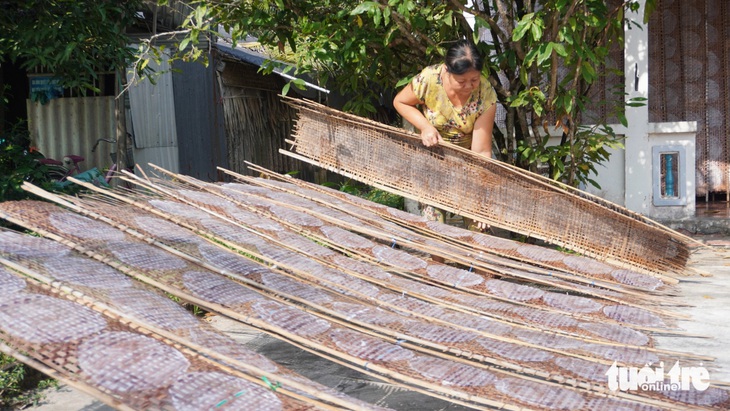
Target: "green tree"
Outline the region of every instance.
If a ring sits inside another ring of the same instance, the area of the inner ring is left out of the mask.
[[[55,75],[59,85],[80,91],[95,90],[95,80],[99,73],[124,69],[134,58],[134,50],[129,48],[129,38],[125,32],[133,22],[142,2],[138,0],[126,1],[100,0],[35,0],[13,1],[0,1],[0,60],[16,61],[29,72],[38,68]]]
[[[235,42],[252,35],[272,53],[274,59],[288,61],[296,66],[298,73],[313,73],[322,83],[351,97],[345,109],[360,114],[374,112],[376,103],[404,84],[424,66],[440,61],[449,42],[462,37],[479,39],[480,34],[489,33],[490,41],[478,44],[490,61],[485,72],[498,94],[500,104],[506,109],[506,120],[495,128],[495,151],[503,160],[534,169],[537,164],[548,165],[550,177],[574,186],[583,183],[597,184],[589,179],[597,164],[606,161],[610,154],[607,147],[621,147],[621,142],[608,123],[614,119],[625,124],[623,83],[617,85],[615,98],[592,102],[590,90],[605,74],[614,72],[604,64],[611,51],[622,44],[624,24],[631,24],[625,13],[639,11],[639,1],[569,0],[486,0],[482,1],[388,0],[349,2],[338,0],[244,0],[239,2],[199,1],[197,10],[224,27]],[[606,104],[603,118],[583,119],[587,107]],[[547,144],[551,127],[562,131],[561,143],[555,147]],[[656,0],[646,0],[646,13],[654,9]],[[468,24],[468,15],[474,16],[474,26]]]

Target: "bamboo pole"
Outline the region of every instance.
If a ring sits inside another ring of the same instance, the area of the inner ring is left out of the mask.
[[[79,391],[87,394],[98,399],[107,405],[119,411],[135,411],[135,409],[123,403],[105,392],[99,390],[79,381],[63,372],[56,367],[52,367],[25,354],[7,345],[0,339],[0,351],[4,354],[12,357],[52,378],[62,382],[67,385]]]
[[[187,300],[191,300],[187,297],[180,297],[185,299]],[[195,303],[200,305],[203,306],[203,305],[198,302],[195,302]],[[159,287],[159,284],[155,284],[155,285]],[[167,289],[166,291],[168,291]]]
[[[231,223],[235,224],[241,228],[248,229],[246,226],[243,226],[235,220],[230,220],[227,216],[217,213],[213,214],[228,221]],[[284,265],[280,262],[276,261],[270,261],[270,264]],[[255,255],[258,259],[267,260],[263,256],[259,255]],[[246,248],[245,253],[250,253],[252,252]],[[227,244],[230,247],[236,247],[236,245]],[[337,287],[342,288],[341,285],[332,284]],[[683,355],[680,353],[672,353],[678,355]],[[148,239],[147,242],[151,242],[153,241]],[[280,245],[287,247],[282,244],[277,242]],[[296,268],[288,268],[292,270]],[[356,292],[354,289],[350,291]],[[204,210],[206,208],[200,208]],[[193,202],[189,204],[194,204]],[[431,320],[434,320],[432,317]],[[438,321],[438,319],[434,319],[436,320]],[[362,297],[365,298],[365,296]],[[400,309],[402,308],[397,308]]]
[[[563,183],[523,169],[507,163],[499,161],[451,143],[444,142],[439,143],[454,150],[467,157],[471,156],[493,165],[512,172],[519,173],[524,178],[534,182],[552,191],[559,191],[578,199],[583,199],[612,212],[629,217],[649,227],[658,229],[679,240],[704,246],[706,245],[694,239],[631,210],[592,194],[582,191]],[[412,140],[420,140],[415,133],[409,131],[346,114],[315,102],[282,96],[286,103],[297,109],[307,110],[316,114],[327,112],[329,116],[334,116],[344,121],[360,127],[369,127],[378,130],[385,130]]]
[[[383,225],[363,217],[336,205],[324,204],[320,200],[305,196],[295,191],[285,191],[348,214],[363,221],[363,225],[359,226],[347,223],[310,209],[270,199],[266,200],[275,204],[287,207],[310,214],[316,217],[355,232],[378,238],[384,241],[397,241],[399,245],[455,261],[465,266],[473,266],[485,269],[500,275],[513,276],[532,282],[540,282],[544,285],[566,289],[604,299],[651,310],[651,308],[624,299],[593,293],[589,290],[571,287],[552,282],[553,277],[619,292],[634,297],[646,299],[647,290],[641,289],[584,275],[578,278],[574,275],[563,275],[564,270],[558,269],[558,273],[542,271],[537,267],[527,267],[505,261],[496,261],[486,256],[481,255],[472,259],[462,256],[474,254],[474,250],[483,251],[491,255],[492,250],[469,243],[470,251],[464,243],[447,243],[454,248],[453,252],[428,246],[422,238],[415,240],[405,239],[392,232],[369,229],[365,225]],[[217,168],[239,180],[281,191],[285,190],[280,187],[268,185],[263,181],[257,181],[253,178],[241,175],[219,167]],[[550,279],[541,281],[533,278],[528,278],[515,273],[501,270],[502,266],[520,270],[524,270],[550,276]],[[426,230],[408,222],[397,221],[393,217],[392,221],[397,222],[408,227],[417,234],[423,234]],[[682,317],[681,313],[663,312],[664,315]],[[370,211],[384,218],[386,214],[374,209]],[[483,260],[491,265],[481,265],[474,262]],[[523,259],[523,261],[533,264],[539,264],[539,262]],[[433,235],[430,238],[443,239],[443,236]],[[355,203],[350,202],[351,205],[359,206]],[[515,257],[511,256],[504,256],[511,259]],[[337,200],[348,201],[341,198]],[[661,302],[669,302],[668,299]]]

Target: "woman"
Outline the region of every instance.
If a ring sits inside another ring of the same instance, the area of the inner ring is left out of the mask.
[[[496,94],[490,83],[481,73],[483,66],[483,60],[474,44],[466,40],[460,40],[450,47],[446,54],[444,63],[426,67],[404,88],[394,98],[394,106],[401,116],[419,130],[423,144],[428,147],[436,145],[440,142],[445,141],[455,144],[491,158],[492,154],[492,132],[496,109]],[[444,221],[444,211],[428,207],[422,211],[427,218]],[[487,226],[481,223],[476,227],[471,226],[471,221],[465,220],[465,227],[483,229]]]

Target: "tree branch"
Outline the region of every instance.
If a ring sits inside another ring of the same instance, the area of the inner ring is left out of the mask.
[[[424,46],[413,33],[415,32],[412,26],[408,23],[403,18],[398,12],[391,9],[391,18],[396,24],[402,35],[408,40],[410,45],[418,49],[421,53],[426,54],[428,48]],[[433,42],[429,36],[422,35],[420,38],[425,39],[428,44],[433,47],[439,46],[434,42]],[[383,0],[379,0],[379,5],[383,10],[387,5],[387,0]],[[385,4],[382,3],[385,1]]]

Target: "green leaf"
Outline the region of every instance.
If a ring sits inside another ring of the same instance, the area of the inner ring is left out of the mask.
[[[572,113],[573,109],[573,100],[572,96],[565,96],[564,99],[564,104],[565,112],[568,113]]]
[[[356,8],[351,11],[350,15],[356,15],[366,13],[372,13],[379,8],[379,3],[372,1],[361,2]]]
[[[649,21],[650,16],[655,12],[656,6],[656,0],[646,0],[644,7],[644,11],[643,22],[646,25]]]
[[[513,31],[512,40],[515,41],[520,41],[529,30],[530,30],[533,23],[532,20],[534,13],[528,13],[520,20],[517,26]]]
[[[390,23],[390,19],[392,12],[391,8],[389,7],[385,7],[383,11],[384,24],[387,25],[391,24]]]
[[[569,55],[568,54],[563,44],[557,43],[551,43],[553,49],[559,56],[563,57],[567,57]]]
[[[373,13],[373,22],[375,26],[376,27],[380,26],[380,25],[382,18],[382,14],[380,9],[378,7]]]
[[[531,25],[531,31],[533,39],[533,40],[537,41],[542,38],[542,32],[543,34],[542,25],[542,21],[538,20]]]
[[[185,37],[180,43],[178,48],[179,48],[180,51],[186,50],[185,49],[188,45],[190,41],[190,39],[189,37]]]
[[[299,89],[300,90],[305,90],[306,88],[306,83],[304,80],[297,78],[291,81],[291,83],[293,83],[295,87]]]
[[[396,87],[396,88],[400,88],[406,85],[411,82],[414,76],[409,76],[404,78],[403,78],[397,82]]]
[[[540,64],[544,63],[547,60],[551,58],[553,47],[553,43],[548,43],[540,46],[538,53],[537,63]]]
[[[539,48],[534,48],[527,52],[525,56],[524,61],[525,65],[528,66],[533,64],[540,51]],[[526,82],[525,85],[527,85]]]
[[[77,44],[74,42],[70,42],[66,47],[63,54],[61,58],[61,61],[65,61],[69,59]]]
[[[602,188],[595,180],[591,179],[586,179],[588,182],[596,188],[598,189],[602,189]]]
[[[595,69],[592,64],[586,61],[584,61],[581,67],[582,69],[581,73],[584,80],[589,83],[593,83],[597,77]]]
[[[532,106],[534,111],[537,116],[541,117],[543,116],[544,108],[542,104],[538,101],[534,101]]]

